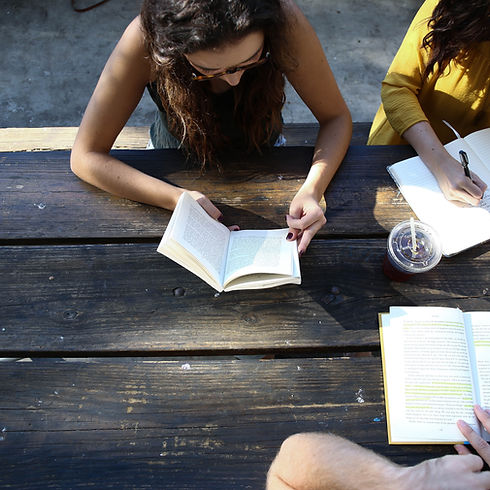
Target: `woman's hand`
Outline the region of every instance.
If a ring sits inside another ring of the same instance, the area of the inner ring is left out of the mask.
[[[457,425],[460,431],[470,443],[487,464],[490,464],[490,445],[473,430],[467,423],[462,420],[458,420]],[[474,405],[474,410],[475,414],[487,432],[490,432],[490,414],[478,405]],[[468,448],[459,444],[454,446],[459,455],[471,454]]]
[[[286,220],[289,228],[287,239],[291,241],[298,239],[298,252],[300,256],[305,252],[310,242],[316,233],[323,227],[326,222],[324,212],[319,203],[312,194],[299,191],[292,200]]]
[[[440,188],[446,198],[450,201],[477,206],[485,191],[488,187],[477,175],[471,172],[471,180],[466,176],[461,163],[449,155],[435,168],[432,170],[438,182]]]
[[[187,191],[201,206],[212,218],[217,220],[221,222],[223,219],[223,215],[219,209],[203,194],[197,191]],[[236,231],[240,230],[239,225],[232,225],[228,227],[230,231]]]
[[[439,186],[445,197],[450,201],[457,203],[476,206],[480,201],[487,186],[477,175],[471,172],[471,180],[466,176],[460,162],[452,157],[447,151],[438,138],[430,124],[426,121],[422,121],[415,124],[405,131],[402,136],[409,142],[438,181]]]

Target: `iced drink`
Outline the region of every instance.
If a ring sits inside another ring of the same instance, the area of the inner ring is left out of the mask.
[[[413,221],[413,229],[410,221],[404,221],[395,226],[388,237],[387,248],[383,265],[383,271],[386,276],[395,281],[405,281],[415,274],[426,272],[434,267],[439,263],[442,253],[442,249],[439,237],[433,229],[428,225],[419,221]],[[413,242],[413,236],[415,236],[415,245]]]

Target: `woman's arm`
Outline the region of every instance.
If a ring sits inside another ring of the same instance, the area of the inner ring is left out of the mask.
[[[429,123],[424,120],[412,126],[403,133],[403,137],[411,144],[425,164],[436,178],[443,193],[448,200],[467,203],[477,206],[487,186],[476,174],[472,174],[472,180],[465,176],[462,165],[449,154],[440,141]]]
[[[320,125],[311,168],[305,181],[291,202],[287,223],[290,229],[292,241],[299,235],[298,248],[300,255],[304,252],[314,235],[326,222],[320,202],[326,189],[338,168],[347,150],[352,134],[352,123],[350,113],[341,94],[317,36],[309,22],[294,2],[287,0],[283,4],[290,23],[290,35],[289,44],[291,52],[297,63],[294,69],[286,74],[289,81],[301,98],[310,109]]]
[[[159,207],[173,210],[181,194],[184,190],[159,180],[131,167],[108,154],[117,136],[124,126],[140,100],[146,85],[150,80],[150,65],[138,16],[128,27],[107,62],[85,112],[71,154],[71,167],[73,172],[83,180],[112,194]],[[204,195],[193,191],[193,195],[213,218],[218,218],[221,213]]]
[[[411,24],[382,84],[381,96],[385,113],[392,128],[412,146],[436,178],[443,193],[448,200],[457,201],[477,205],[485,190],[486,186],[476,174],[472,174],[472,180],[465,177],[461,164],[449,155],[430,123],[419,101],[419,95],[428,80],[423,80],[423,74],[429,61],[429,52],[421,47],[423,39],[429,31],[427,23],[437,2],[433,0],[427,0],[418,11]],[[443,119],[443,115],[439,115],[439,119]]]

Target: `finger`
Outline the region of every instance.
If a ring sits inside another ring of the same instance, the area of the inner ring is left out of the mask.
[[[204,196],[201,197],[197,199],[197,201],[206,212],[213,218],[217,220],[221,221],[223,216],[221,212],[209,199]]]
[[[471,454],[471,453],[467,447],[461,444],[455,444],[454,447],[456,451],[459,455],[467,455]]]
[[[464,199],[469,203],[473,205],[478,205],[479,201],[483,195],[482,189],[473,181],[467,178],[463,182],[461,186],[460,196]]]
[[[480,188],[482,194],[486,191],[488,187],[486,183],[482,180],[479,178],[480,177],[472,172],[471,171],[472,180],[474,184]]]
[[[312,226],[317,222],[322,222],[320,227],[326,223],[326,219],[324,213],[319,207],[318,209],[311,209],[306,211],[300,218],[296,218],[290,215],[291,214],[286,215],[286,220],[290,228],[295,228],[300,230],[304,230]]]
[[[311,227],[303,231],[302,235],[298,243],[298,252],[300,256],[304,254],[311,241],[317,232],[323,225],[322,223],[317,223],[316,226]]]
[[[454,457],[458,458],[459,463],[464,465],[468,469],[473,472],[480,472],[483,467],[483,462],[482,458],[474,454],[463,454],[461,459],[456,456],[448,456],[450,457]]]
[[[488,443],[483,439],[465,422],[461,420],[458,420],[457,423],[458,428],[471,444],[478,454],[490,465],[490,447]]]
[[[461,200],[458,200],[448,199],[451,203],[458,207],[463,208],[469,208],[474,206],[474,205],[469,203],[466,199],[461,198]]]
[[[301,230],[298,230],[294,228],[289,228],[289,230],[286,236],[286,240],[290,241],[294,241],[298,238],[299,232]]]
[[[490,431],[490,415],[487,410],[485,410],[479,405],[475,405],[474,408],[475,413],[480,422],[482,423],[485,429],[485,430]]]
[[[296,218],[288,214],[286,216],[286,222],[291,230],[294,229],[298,230],[298,231],[303,229],[301,218]]]
[[[297,239],[301,232],[301,227],[295,226],[291,223],[296,223],[297,226],[300,220],[296,218],[293,218],[290,214],[286,215],[286,222],[289,228],[288,235],[287,233],[286,239],[289,241],[294,241]]]
[[[227,227],[231,231],[239,231],[240,229],[241,228],[237,225],[232,225]]]
[[[471,434],[476,434],[473,430],[466,422],[462,420],[458,420],[457,423],[458,428],[460,431],[466,438],[468,441]]]

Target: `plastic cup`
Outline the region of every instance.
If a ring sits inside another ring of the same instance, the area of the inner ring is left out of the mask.
[[[422,222],[414,220],[413,224],[415,232],[416,243],[414,248],[412,244],[412,230],[410,221],[405,221],[398,224],[393,228],[388,238],[387,245],[387,249],[383,264],[383,271],[386,276],[395,281],[405,281],[414,275],[425,272],[435,267],[440,261],[442,254],[442,246],[438,235],[430,226]]]

